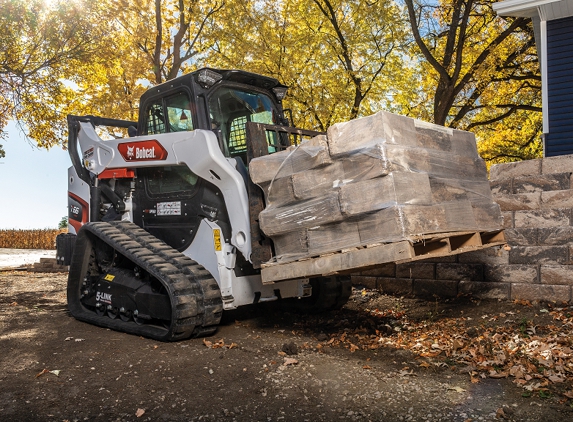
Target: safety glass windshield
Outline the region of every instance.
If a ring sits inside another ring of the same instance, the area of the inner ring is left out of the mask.
[[[277,124],[277,113],[274,105],[271,99],[265,94],[226,87],[221,87],[210,97],[209,104],[209,110],[211,121],[211,128],[214,130],[220,130],[223,140],[224,151],[225,155],[232,157],[240,156],[245,161],[247,146],[246,141],[246,122],[254,122],[268,124]]]

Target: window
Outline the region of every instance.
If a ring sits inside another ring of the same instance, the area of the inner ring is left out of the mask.
[[[216,91],[209,99],[209,111],[212,125],[212,129],[220,129],[226,148],[225,154],[232,157],[241,156],[244,158],[247,149],[246,140],[246,122],[255,122],[269,124],[276,124],[276,116],[275,107],[271,99],[266,95],[261,93],[245,91],[238,89],[223,87]],[[274,152],[274,141],[269,135],[269,152]]]
[[[170,132],[181,131],[189,131],[193,130],[193,125],[190,101],[186,93],[180,93],[174,96],[166,98],[166,102],[167,112],[169,120]]]
[[[147,110],[146,115],[146,121],[147,119],[146,128],[146,134],[157,134],[166,132],[165,127],[165,123],[163,113],[163,107],[161,102],[150,105]]]
[[[169,132],[190,131],[194,129],[191,103],[188,95],[183,91],[178,94],[158,100],[147,107],[146,116],[146,134],[156,134]],[[167,113],[167,126],[165,116],[165,109]]]
[[[233,155],[234,153],[246,151],[246,128],[247,116],[242,116],[235,119],[231,122],[229,138],[228,146],[230,154]]]

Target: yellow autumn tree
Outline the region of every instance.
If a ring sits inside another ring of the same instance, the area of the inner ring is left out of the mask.
[[[8,120],[12,119],[18,122],[26,135],[40,146],[47,147],[59,144],[66,145],[66,114],[93,114],[131,120],[137,120],[140,95],[151,86],[161,83],[193,68],[197,59],[211,44],[209,38],[214,18],[224,3],[201,0],[124,0],[118,1],[104,0],[97,2],[86,0],[44,2],[40,0],[0,0],[0,94],[0,136]]]
[[[140,95],[150,87],[202,66],[243,69],[275,77],[291,88],[284,105],[292,110],[293,125],[324,130],[336,123],[385,109],[455,127],[475,131],[480,141],[480,152],[489,161],[511,160],[539,155],[540,118],[539,71],[530,22],[524,19],[502,20],[491,11],[492,0],[445,0],[424,3],[420,0],[406,0],[406,10],[389,1],[373,0],[219,0],[117,0],[54,2],[48,8],[43,1],[1,0],[3,13],[0,17],[0,131],[8,119],[17,119],[31,138],[44,147],[65,142],[65,114],[93,114],[132,120],[137,118]]]
[[[541,154],[540,132],[541,112],[540,74],[531,21],[524,18],[501,19],[492,9],[493,0],[441,0],[437,2],[422,0],[405,0],[412,32],[420,59],[421,71],[421,88],[418,92],[415,109],[408,103],[409,112],[436,123],[474,131],[479,141],[478,147],[482,156],[490,163],[532,158]]]
[[[275,77],[290,88],[285,104],[292,109],[295,125],[324,130],[334,123],[370,114],[388,103],[397,84],[396,79],[407,80],[409,70],[403,68],[403,44],[406,38],[399,8],[392,2],[356,0],[349,1],[333,0],[286,0],[279,2],[268,0],[256,1],[239,1],[222,11],[222,22],[234,21],[234,25],[221,26],[208,62],[221,67],[241,68]]]
[[[75,72],[78,63],[88,60],[92,52],[92,40],[99,38],[99,30],[86,19],[79,2],[62,2],[51,4],[37,0],[24,1],[20,0],[0,0],[0,95],[0,137],[5,136],[4,129],[7,121],[12,119],[18,121],[28,135],[40,145],[47,147],[61,143],[63,126],[61,109],[60,105],[70,102],[73,95],[72,91],[64,81]]]
[[[72,108],[83,114],[98,114],[104,116],[137,121],[139,99],[144,91],[154,85],[162,83],[195,68],[196,62],[212,43],[211,36],[215,18],[224,3],[200,0],[123,0],[119,1],[103,0],[91,9],[91,20],[103,23],[106,29],[105,34],[98,42],[98,52],[74,79],[77,96]]]

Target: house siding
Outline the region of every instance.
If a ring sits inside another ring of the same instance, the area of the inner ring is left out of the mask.
[[[548,113],[549,133],[545,135],[545,157],[569,154],[573,154],[573,80],[571,76],[573,72],[573,17],[547,21],[547,73],[548,95]]]

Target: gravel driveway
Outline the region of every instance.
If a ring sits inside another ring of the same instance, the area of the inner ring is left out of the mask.
[[[528,394],[508,378],[473,377],[464,367],[441,354],[434,358],[425,358],[419,351],[390,346],[374,347],[373,337],[398,345],[402,334],[392,330],[378,334],[367,327],[372,322],[384,330],[384,323],[395,320],[376,316],[385,310],[398,310],[415,321],[428,319],[429,326],[445,321],[450,325],[476,323],[464,337],[477,339],[478,332],[509,326],[507,320],[483,319],[484,314],[493,315],[503,309],[518,323],[525,318],[533,322],[539,331],[556,323],[540,307],[496,302],[444,302],[392,297],[369,291],[355,290],[349,304],[339,311],[313,316],[284,313],[271,306],[247,308],[241,312],[227,313],[217,333],[209,338],[163,343],[82,323],[69,316],[66,304],[66,274],[35,274],[19,271],[0,272],[0,419],[14,421],[340,421],[571,421],[573,417],[571,402],[556,389]]]

